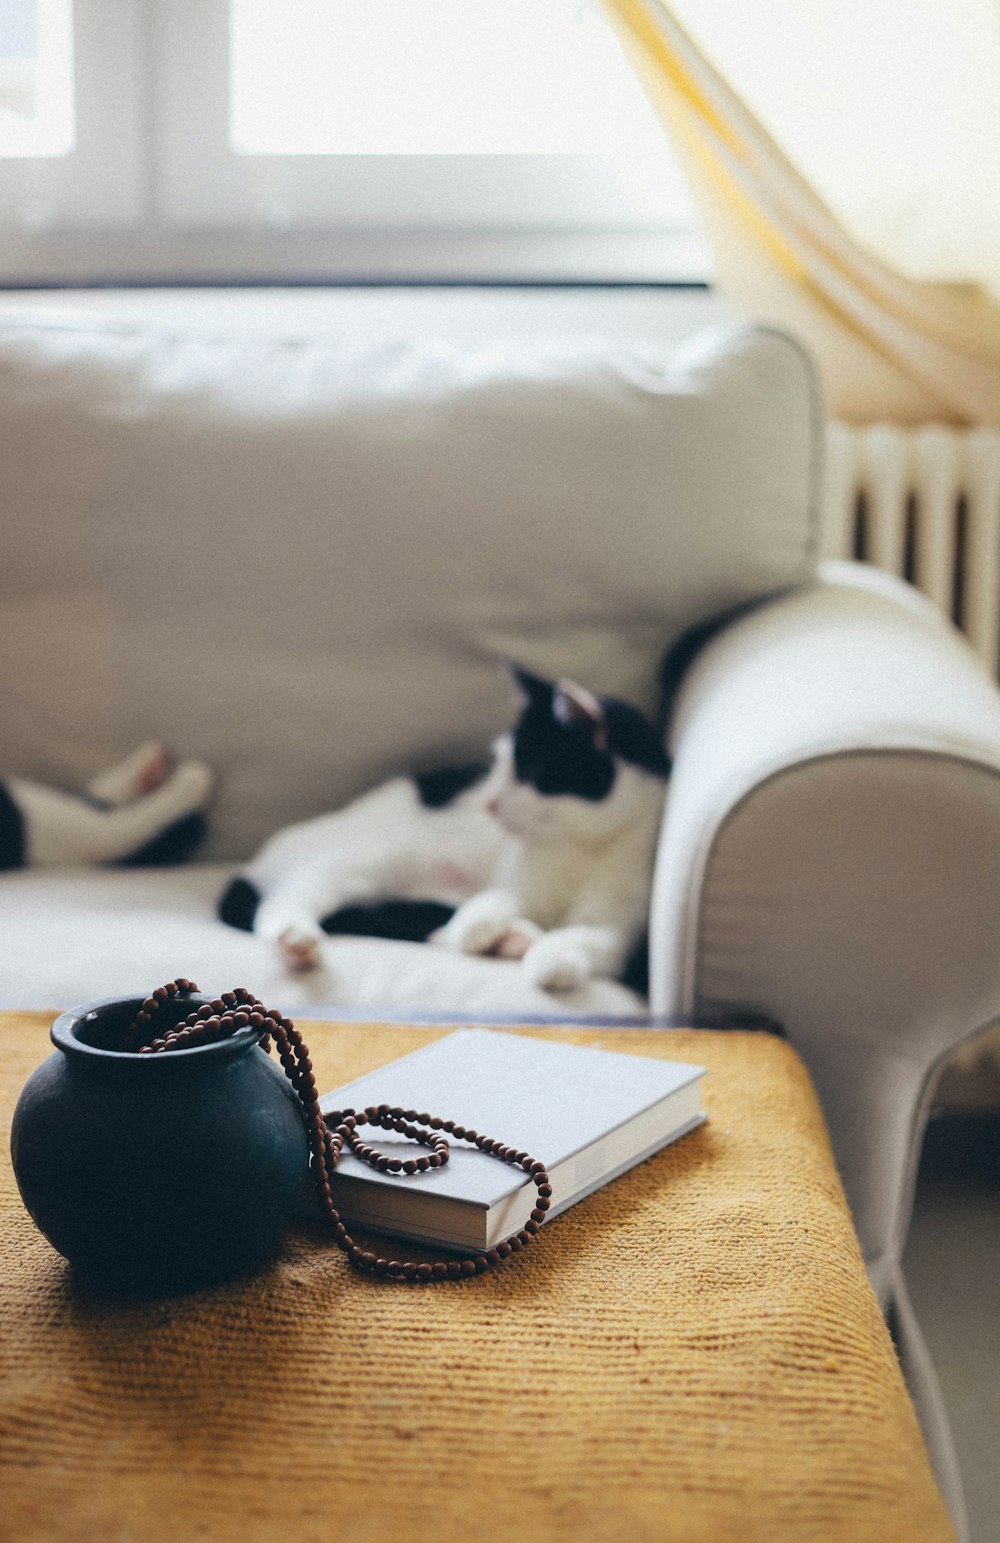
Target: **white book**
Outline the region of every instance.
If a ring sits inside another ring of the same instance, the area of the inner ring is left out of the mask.
[[[699,1089],[704,1067],[477,1028],[459,1030],[321,1097],[323,1113],[384,1103],[441,1117],[530,1153],[546,1164],[553,1193],[547,1221],[704,1121]],[[332,1182],[333,1202],[350,1222],[459,1251],[483,1251],[523,1228],[535,1203],[536,1187],[523,1171],[452,1138],[448,1164],[411,1176],[378,1173],[345,1148]],[[365,1125],[361,1138],[393,1156],[415,1157],[427,1150],[394,1133]]]

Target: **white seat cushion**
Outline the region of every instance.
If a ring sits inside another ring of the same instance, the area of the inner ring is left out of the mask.
[[[291,1013],[335,1013],[338,1008],[392,1018],[432,1013],[545,1018],[557,1015],[631,1016],[646,1011],[644,1002],[623,986],[605,979],[557,996],[532,986],[517,963],[459,956],[425,945],[361,938],[332,938],[326,943],[324,969],[295,977],[283,971],[267,946],[254,936],[225,926],[215,918],[215,903],[232,871],[227,866],[207,864],[168,869],[82,871],[28,870],[0,875],[0,1005],[60,1008],[117,996],[140,995],[182,973],[213,993],[243,984],[271,1005]]]

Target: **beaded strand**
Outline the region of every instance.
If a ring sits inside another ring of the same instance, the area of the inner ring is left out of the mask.
[[[269,1054],[273,1040],[282,1067],[302,1105],[317,1190],[337,1243],[354,1269],[371,1277],[420,1284],[466,1278],[488,1272],[530,1244],[538,1234],[550,1207],[552,1191],[545,1165],[525,1152],[439,1116],[387,1104],[322,1113],[308,1048],[292,1021],[275,1009],[269,1009],[244,987],[235,988],[192,1011],[187,1017],[156,1038],[154,1022],[164,1006],[177,997],[198,992],[197,985],[183,976],[151,992],[125,1032],[125,1048],[140,1054],[167,1053],[221,1040],[246,1027],[257,1031],[261,1048]],[[536,1188],[534,1206],[524,1226],[492,1249],[462,1259],[451,1257],[420,1263],[384,1257],[357,1244],[332,1201],[330,1178],[346,1145],[375,1171],[413,1176],[449,1162],[449,1137],[469,1144],[505,1163],[521,1167]],[[364,1140],[358,1131],[366,1125],[396,1132],[429,1149],[428,1153],[408,1160],[389,1156]]]

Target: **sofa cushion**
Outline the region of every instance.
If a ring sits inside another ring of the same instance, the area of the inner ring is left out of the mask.
[[[156,323],[155,306],[148,324],[0,322],[0,485],[7,517],[0,619],[2,770],[74,783],[152,734],[213,765],[220,776],[206,856],[245,857],[278,826],[340,803],[393,771],[479,753],[511,714],[500,660],[509,659],[653,706],[660,654],[691,621],[808,578],[815,564],[820,416],[813,373],[796,344],[770,329],[721,329],[669,355],[580,341],[539,340],[479,347],[415,341],[389,345],[303,335],[209,335]]]
[[[285,974],[272,950],[252,935],[226,927],[215,919],[215,901],[231,873],[224,865],[204,864],[169,870],[28,870],[3,875],[0,885],[0,1005],[63,1008],[112,996],[142,994],[182,973],[213,993],[243,984],[269,1004],[290,1012],[355,1011],[404,1019],[418,1013],[523,1016],[535,1021],[556,1015],[617,1017],[646,1012],[646,1004],[619,983],[597,979],[570,993],[549,994],[532,985],[518,963],[457,955],[428,946],[368,938],[333,937],[324,944],[324,968],[302,975]]]

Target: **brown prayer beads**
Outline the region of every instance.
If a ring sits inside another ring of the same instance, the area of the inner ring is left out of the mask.
[[[248,1027],[258,1032],[260,1047],[269,1053],[273,1039],[280,1062],[301,1103],[318,1191],[336,1242],[356,1270],[374,1277],[418,1284],[464,1279],[487,1272],[531,1243],[545,1220],[552,1192],[545,1166],[529,1154],[452,1121],[411,1109],[382,1104],[361,1110],[346,1109],[323,1115],[307,1046],[292,1021],[275,1009],[268,1009],[243,986],[198,1007],[159,1037],[149,1038],[162,1007],[170,1000],[199,991],[194,983],[182,976],[151,992],[126,1030],[124,1048],[143,1054],[167,1053],[219,1040]],[[443,1132],[507,1163],[521,1167],[536,1187],[535,1204],[524,1227],[488,1251],[469,1257],[451,1257],[419,1263],[386,1258],[358,1245],[332,1202],[330,1179],[345,1145],[377,1171],[411,1176],[448,1163],[449,1144]],[[366,1125],[391,1130],[430,1149],[428,1154],[405,1160],[387,1156],[362,1139],[358,1129]]]

